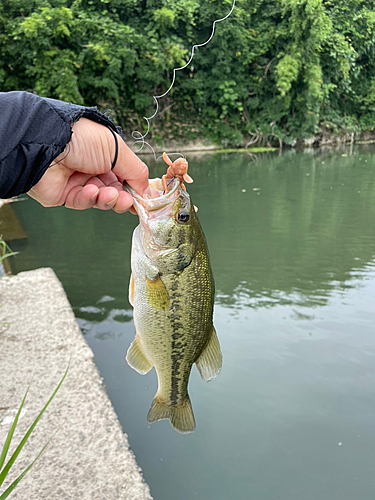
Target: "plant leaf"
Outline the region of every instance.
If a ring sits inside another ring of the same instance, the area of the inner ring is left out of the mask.
[[[29,437],[41,417],[51,402],[54,397],[61,386],[68,372],[69,367],[70,363],[69,363],[67,368],[60,382],[56,388],[52,395],[44,407],[34,421],[16,449],[9,460],[6,465],[3,469],[0,474],[0,486],[2,485],[9,471]]]
[[[28,386],[28,387],[25,394],[20,406],[9,431],[1,452],[0,459],[0,471],[1,471],[12,439],[14,431],[18,422],[19,416],[21,412],[23,406],[30,386]]]
[[[26,474],[31,468],[37,460],[54,437],[56,433],[57,433],[59,429],[58,429],[48,441],[44,446],[37,456],[33,461],[16,479],[0,496],[0,500],[5,500]]]
[[[4,240],[0,234],[0,245],[1,249],[0,254],[0,263],[8,257],[13,256],[18,254],[18,252],[13,252],[6,242]]]
[[[0,257],[0,262],[1,262],[7,258],[18,254],[20,252],[8,252],[10,253],[5,253],[4,255]]]

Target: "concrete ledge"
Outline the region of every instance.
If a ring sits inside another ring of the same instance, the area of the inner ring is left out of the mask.
[[[12,481],[35,458],[39,451],[56,429],[60,429],[41,457],[12,493],[13,500],[75,499],[86,500],[147,500],[152,498],[123,431],[107,395],[101,378],[95,366],[93,354],[82,336],[63,288],[52,270],[47,268],[23,273],[13,277],[0,278],[0,357],[0,448],[10,427],[9,420],[13,410],[17,409],[30,381],[31,385],[25,406],[26,412],[20,420],[14,436],[12,451],[49,398],[62,376],[71,357],[70,370],[60,390],[42,418],[18,458],[9,477]]]

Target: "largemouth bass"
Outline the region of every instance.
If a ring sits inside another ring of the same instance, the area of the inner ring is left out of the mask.
[[[140,222],[133,234],[131,261],[132,275],[129,288],[129,300],[134,309],[136,336],[127,353],[126,359],[129,365],[141,374],[145,374],[154,366],[158,377],[158,389],[147,417],[148,423],[168,418],[176,430],[183,433],[192,432],[196,426],[188,391],[188,382],[193,363],[195,363],[203,380],[208,381],[218,375],[222,364],[222,354],[212,320],[214,297],[214,284],[205,237],[188,194],[181,187],[178,179],[171,179],[168,192],[164,193],[161,179],[153,179],[142,198],[127,185],[125,187],[133,196]]]

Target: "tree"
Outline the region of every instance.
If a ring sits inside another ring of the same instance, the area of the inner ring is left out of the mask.
[[[344,0],[339,3],[332,0],[237,0],[236,7],[231,17],[217,26],[215,35],[209,45],[198,50],[191,65],[178,73],[173,89],[160,103],[160,113],[153,122],[152,134],[167,137],[193,138],[202,135],[229,145],[244,144],[255,132],[259,137],[272,131],[291,144],[298,138],[310,137],[325,129],[336,134],[375,130],[375,0]],[[203,3],[193,0],[2,0],[0,7],[0,87],[3,91],[22,89],[48,96],[111,110],[113,116],[129,133],[136,128],[144,129],[143,116],[152,116],[155,108],[152,96],[163,94],[172,82],[173,68],[183,65],[189,58],[192,44],[205,42],[210,34],[213,21],[229,11],[232,0],[208,0]]]

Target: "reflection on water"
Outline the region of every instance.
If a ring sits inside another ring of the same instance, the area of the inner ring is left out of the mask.
[[[198,427],[192,435],[182,436],[173,431],[167,421],[148,425],[145,419],[157,385],[154,371],[143,377],[127,366],[123,358],[135,332],[127,296],[131,233],[136,224],[136,217],[93,211],[76,213],[62,208],[45,210],[31,200],[13,205],[30,239],[11,246],[22,253],[11,261],[15,271],[50,265],[62,281],[103,376],[109,394],[156,500],[229,500],[289,500],[294,499],[321,500],[373,500],[375,491],[375,352],[374,333],[375,311],[375,147],[355,147],[351,157],[349,150],[289,152],[267,155],[254,162],[248,155],[208,155],[190,163],[190,172],[195,181],[189,188],[209,244],[216,285],[215,323],[225,356],[222,374],[211,384],[204,384],[194,369],[191,377],[190,392]],[[152,167],[151,175],[162,175],[164,166]]]
[[[247,155],[206,155],[199,161],[190,161],[190,170],[196,182],[188,188],[193,199],[200,209],[199,216],[208,239],[215,276],[218,303],[237,308],[241,306],[261,307],[279,304],[296,304],[306,306],[325,305],[333,289],[347,290],[372,260],[375,253],[375,185],[373,148],[357,148],[352,156],[343,157],[341,153],[315,151],[307,153],[286,152],[281,155],[273,154],[255,162]],[[12,246],[22,252],[21,257],[13,260],[16,271],[34,266],[52,265],[62,279],[74,304],[91,305],[99,300],[118,303],[119,297],[114,291],[121,289],[121,305],[128,304],[123,280],[129,277],[129,251],[132,231],[137,222],[135,217],[91,211],[79,213],[60,208],[46,210],[30,200],[13,205],[32,239],[27,242],[15,242]],[[151,169],[151,176],[162,175],[164,167],[159,165]]]
[[[325,304],[333,288],[351,287],[352,272],[355,268],[359,270],[374,256],[375,215],[375,181],[373,161],[364,163],[365,155],[327,158],[328,154],[314,154],[288,154],[274,156],[250,167],[244,156],[230,157],[230,168],[224,169],[222,163],[216,167],[211,160],[209,181],[210,193],[209,208],[201,217],[210,243],[220,303],[236,306],[239,298],[249,297],[245,305],[262,306],[283,303],[295,303],[312,306]]]

